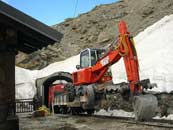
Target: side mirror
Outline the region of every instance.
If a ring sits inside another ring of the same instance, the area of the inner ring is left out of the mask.
[[[77,70],[81,68],[80,65],[76,65],[76,68]]]

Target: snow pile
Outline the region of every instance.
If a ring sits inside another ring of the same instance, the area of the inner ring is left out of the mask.
[[[157,83],[158,87],[153,89],[155,91],[165,92],[169,92],[173,90],[173,68],[172,70],[173,62],[172,63],[173,55],[173,36],[172,38],[173,30],[173,15],[169,15],[171,16],[166,16],[162,19],[151,26],[149,27],[145,30],[137,35],[134,39],[135,41],[138,54],[139,61],[140,67],[140,75],[141,79],[144,79],[149,78],[153,83]],[[35,79],[45,77],[56,72],[61,71],[70,72],[70,73],[76,70],[76,65],[79,65],[79,55],[77,55],[63,61],[54,63],[41,70],[37,71],[31,71],[24,69],[23,69],[16,67],[16,97],[25,98],[32,97],[35,92]],[[126,74],[122,58],[119,62],[111,67],[112,72],[113,76],[113,81],[114,83],[118,83],[124,81],[126,81]]]
[[[15,67],[15,84],[16,88],[15,86],[16,90],[16,99],[25,99],[32,98],[34,95],[36,91],[35,84],[35,80],[37,77],[37,72],[39,71],[32,71],[18,67]]]
[[[153,118],[155,119],[162,119],[169,120],[173,120],[173,114],[168,115],[166,118],[165,116],[161,117],[157,116]]]
[[[146,29],[142,32],[137,35],[134,39],[136,44],[136,48],[137,50],[140,68],[140,75],[141,79],[145,79],[148,78],[150,79],[152,83],[157,83],[158,87],[153,89],[153,91],[165,92],[169,92],[173,90],[173,68],[172,70],[173,63],[172,58],[173,60],[173,50],[172,52],[173,46],[173,36],[172,38],[173,30],[173,15],[169,15],[171,16],[166,16],[162,19]],[[113,79],[114,83],[118,83],[122,81],[126,81],[126,76],[124,64],[122,58],[118,63],[112,66],[111,71],[112,69]]]
[[[127,112],[123,110],[119,109],[121,110],[109,110],[107,111],[103,109],[99,110],[101,111],[95,112],[95,115],[100,115],[113,116],[127,117],[135,117],[134,113],[132,112]]]
[[[127,112],[123,110],[119,109],[121,110],[109,110],[107,111],[103,109],[100,110],[100,111],[93,113],[96,115],[100,115],[111,116],[126,117],[133,117],[134,119],[135,116],[133,112]],[[154,119],[160,119],[169,120],[173,120],[173,114],[169,114],[167,117],[163,116],[164,117],[156,116],[152,118]]]

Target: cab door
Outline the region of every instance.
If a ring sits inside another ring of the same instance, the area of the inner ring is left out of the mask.
[[[92,49],[86,49],[80,53],[80,66],[81,68],[85,68],[90,67],[96,64],[97,60],[97,55],[96,50]]]

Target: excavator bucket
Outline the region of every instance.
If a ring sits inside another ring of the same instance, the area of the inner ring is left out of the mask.
[[[134,96],[133,105],[135,116],[135,120],[139,121],[143,121],[152,119],[156,114],[158,109],[158,103],[157,98],[153,95],[148,94],[146,95],[142,95]]]

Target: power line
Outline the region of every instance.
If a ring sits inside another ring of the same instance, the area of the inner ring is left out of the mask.
[[[78,0],[76,0],[75,5],[74,13],[73,17],[75,17],[77,9],[78,4]]]

